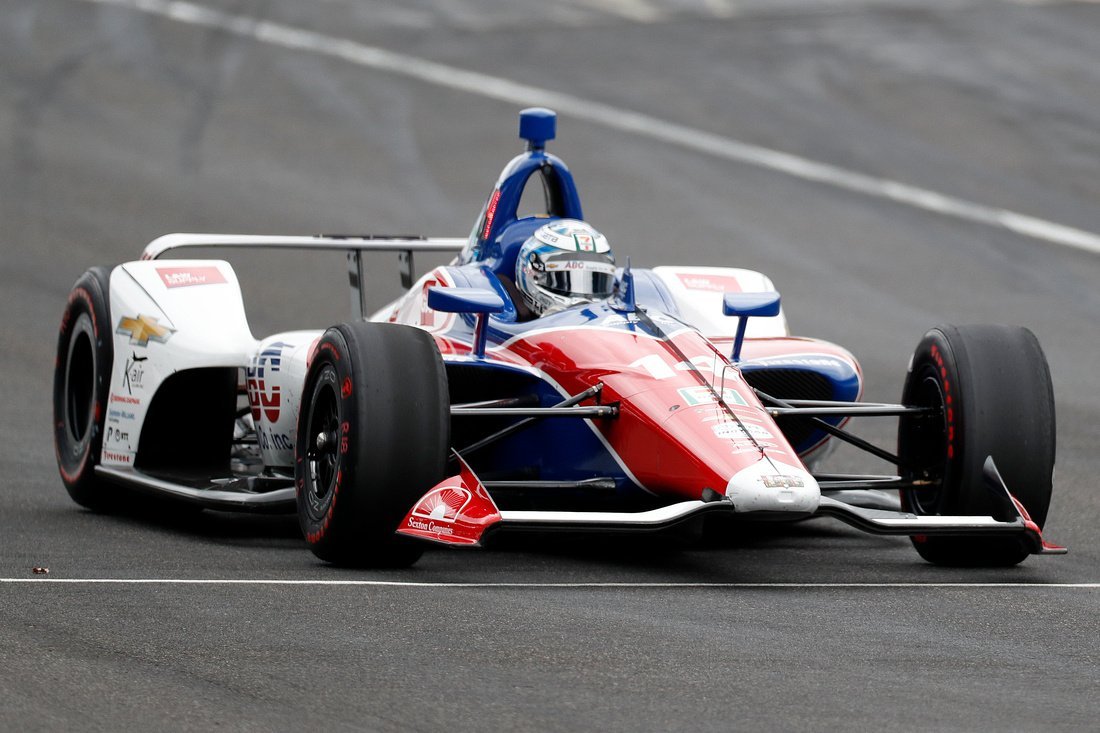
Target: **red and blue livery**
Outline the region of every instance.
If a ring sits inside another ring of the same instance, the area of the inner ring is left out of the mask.
[[[141,260],[88,271],[74,286],[61,326],[54,394],[55,440],[62,480],[78,504],[107,509],[130,491],[146,491],[211,509],[297,512],[306,541],[319,558],[343,565],[406,566],[418,560],[427,542],[476,547],[505,532],[661,532],[720,514],[749,523],[831,517],[872,533],[909,536],[922,558],[947,565],[1013,565],[1032,554],[1064,553],[1041,536],[1051,495],[1055,450],[1053,397],[1047,360],[1030,330],[1006,326],[940,326],[927,331],[914,352],[901,399],[895,404],[862,402],[862,371],[853,355],[837,344],[791,335],[778,293],[765,274],[732,267],[636,266],[615,259],[606,240],[586,223],[571,170],[545,147],[555,137],[555,115],[535,108],[519,115],[526,150],[506,165],[466,238],[167,235],[149,244]],[[354,317],[329,329],[285,332],[256,340],[248,326],[234,269],[222,260],[159,260],[163,253],[188,247],[283,248],[347,251]],[[398,251],[406,294],[372,314],[365,311],[363,251]],[[865,450],[889,467],[880,474],[825,472],[826,456],[841,441]],[[896,451],[873,444],[846,430],[852,417],[892,417],[898,424]],[[413,279],[415,252],[455,252],[454,261]],[[542,187],[545,211],[521,218],[517,213],[528,185]],[[197,435],[183,447],[174,434]],[[726,522],[721,530],[737,532],[742,523]]]

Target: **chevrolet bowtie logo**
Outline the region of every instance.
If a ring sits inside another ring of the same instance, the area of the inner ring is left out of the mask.
[[[142,346],[147,346],[150,339],[164,343],[175,330],[158,324],[158,318],[139,314],[136,318],[122,317],[116,330],[117,333],[130,336],[130,344]]]

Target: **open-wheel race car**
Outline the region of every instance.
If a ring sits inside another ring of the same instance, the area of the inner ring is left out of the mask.
[[[265,512],[296,511],[307,543],[321,559],[346,565],[405,566],[419,559],[426,541],[473,547],[504,531],[656,531],[722,513],[750,522],[832,517],[871,533],[910,536],[921,557],[938,564],[1004,566],[1034,554],[1060,553],[1041,534],[1050,501],[1055,455],[1055,423],[1051,379],[1043,352],[1030,330],[1003,326],[941,326],[928,331],[915,349],[899,404],[862,403],[862,370],[848,350],[820,340],[792,337],[771,280],[758,272],[731,268],[676,266],[637,268],[615,260],[606,238],[585,222],[571,171],[544,147],[555,134],[555,115],[532,108],[519,115],[526,150],[506,165],[467,238],[245,236],[172,234],[150,242],[139,261],[87,271],[73,288],[61,323],[54,391],[55,452],[64,483],[75,502],[94,509],[112,506],[125,486],[211,509]],[[283,332],[258,340],[250,332],[235,271],[226,261],[158,259],[173,249],[224,246],[347,251],[354,318],[325,330]],[[363,252],[398,251],[406,294],[370,316],[365,311]],[[822,473],[821,458],[839,440],[864,449],[891,466],[881,475]],[[896,454],[848,432],[845,422],[856,416],[895,416],[899,422]],[[524,189],[537,178],[545,196],[545,215],[518,216]],[[454,261],[413,280],[416,252],[455,252]]]

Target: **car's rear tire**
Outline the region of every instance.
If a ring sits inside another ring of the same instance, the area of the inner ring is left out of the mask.
[[[93,267],[75,283],[66,305],[60,328],[54,374],[53,407],[55,453],[63,482],[72,499],[81,506],[99,510],[109,508],[114,497],[113,488],[95,475],[95,467],[100,461],[113,361],[113,344],[108,301],[110,270],[105,267]]]
[[[298,420],[295,455],[298,520],[312,551],[321,559],[344,566],[403,567],[413,564],[423,552],[420,542],[394,534],[400,521],[419,498],[445,477],[450,438],[450,414],[446,371],[433,338],[423,330],[401,325],[359,322],[329,328],[319,342],[306,379]]]
[[[1040,528],[1044,525],[1051,497],[1056,441],[1053,389],[1047,361],[1035,336],[1026,328],[986,325],[936,327],[924,336],[913,356],[902,395],[903,404],[937,407],[939,412],[931,417],[908,417],[900,420],[898,446],[902,476],[933,481],[930,487],[902,491],[903,506],[919,515],[991,515],[994,502],[982,476],[985,457],[992,456],[1004,481]],[[915,536],[912,543],[923,559],[942,566],[1012,566],[1022,561],[1030,553],[1022,539],[938,536]]]

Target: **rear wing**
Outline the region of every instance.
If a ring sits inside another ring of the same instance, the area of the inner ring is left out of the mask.
[[[363,318],[366,312],[365,297],[360,284],[364,282],[363,252],[398,252],[402,287],[410,288],[414,277],[413,252],[449,253],[461,251],[468,243],[467,238],[432,238],[413,236],[338,235],[296,236],[175,233],[162,236],[149,243],[142,252],[141,260],[154,260],[170,250],[190,248],[288,249],[303,250],[345,251],[347,256],[352,316],[357,319]]]

